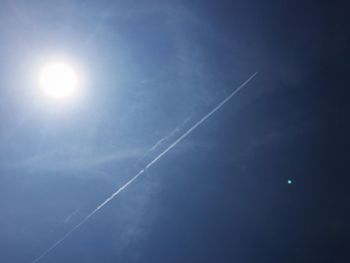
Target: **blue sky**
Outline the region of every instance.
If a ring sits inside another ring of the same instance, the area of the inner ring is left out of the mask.
[[[112,193],[126,182],[255,72],[260,72],[241,92],[147,171],[143,175],[56,248],[43,258],[42,262],[294,262],[345,262],[345,237],[349,230],[344,209],[348,199],[343,193],[345,178],[333,176],[330,180],[329,173],[338,174],[331,166],[336,146],[327,139],[338,120],[337,96],[329,88],[338,73],[332,66],[344,63],[343,10],[309,1],[49,1],[2,1],[0,12],[0,121],[0,262],[31,262],[83,219]],[[38,65],[54,57],[64,58],[77,68],[84,80],[77,100],[61,104],[45,98],[38,91]]]

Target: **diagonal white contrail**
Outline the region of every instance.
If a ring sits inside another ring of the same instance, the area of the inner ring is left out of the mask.
[[[180,132],[181,128],[183,128],[187,122],[192,118],[190,117],[188,117],[178,126],[170,132],[170,133],[159,140],[148,150],[136,161],[134,166],[135,166],[143,160],[149,155],[155,151],[158,148],[165,142],[167,141],[178,133]]]
[[[81,207],[80,207],[75,210],[69,215],[65,218],[64,222],[67,223],[76,215],[77,215],[77,214],[81,209]]]
[[[133,177],[122,186],[118,189],[109,197],[96,208],[89,214],[79,223],[68,232],[60,239],[57,241],[37,258],[32,262],[34,263],[38,262],[51,251],[55,248],[72,234],[76,230],[81,226],[91,217],[108,203],[132,183],[148,169],[180,142],[205,121],[213,114],[221,108],[225,104],[253,79],[256,76],[257,72],[255,72],[235,90],[208,113],[197,122],[189,129],[169,146],[150,162],[141,170]]]
[[[180,130],[190,119],[190,117],[187,118],[177,127],[170,133],[166,136],[158,141],[150,150],[151,151],[153,151],[161,145],[163,144],[163,142],[169,139],[173,136],[180,131]]]

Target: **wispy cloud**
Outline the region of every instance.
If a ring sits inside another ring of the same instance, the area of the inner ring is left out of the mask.
[[[77,148],[73,149],[72,147],[64,147],[57,150],[50,151],[30,157],[22,159],[6,166],[9,168],[25,168],[29,170],[52,171],[69,171],[93,169],[109,163],[135,159],[143,155],[146,149],[137,148],[106,153],[100,153],[91,151],[87,152],[86,150]]]
[[[75,210],[69,215],[65,218],[64,223],[69,223],[70,220],[76,215],[80,212],[81,208],[80,207]]]
[[[235,90],[208,113],[193,125],[169,146],[159,154],[151,161],[141,170],[123,185],[119,188],[109,197],[99,205],[73,228],[46,250],[37,258],[32,262],[34,263],[38,262],[60,244],[66,240],[69,236],[84,224],[101,209],[112,200],[116,197],[123,191],[131,184],[135,181],[148,169],[161,159],[165,155],[203,123],[222,107],[230,100],[242,89],[254,78],[257,72],[253,74]]]

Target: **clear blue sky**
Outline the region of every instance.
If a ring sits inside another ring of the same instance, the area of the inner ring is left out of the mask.
[[[349,213],[345,212],[350,200],[346,194],[346,180],[331,163],[337,159],[337,148],[341,141],[330,128],[339,125],[338,97],[335,91],[334,79],[338,79],[337,86],[343,86],[337,66],[345,64],[345,7],[329,6],[312,1],[224,1],[132,1],[128,0],[114,1],[38,1],[5,0],[1,2],[0,23],[0,262],[31,262],[78,223],[119,187],[134,175],[253,73],[260,72],[248,86],[111,202],[42,260],[47,263],[104,262],[156,263],[219,262],[255,263],[262,262],[346,262],[346,237],[349,232]],[[85,79],[78,102],[59,105],[49,100],[44,101],[38,93],[37,63],[52,56],[59,56],[75,62]],[[156,148],[151,148],[162,139]]]

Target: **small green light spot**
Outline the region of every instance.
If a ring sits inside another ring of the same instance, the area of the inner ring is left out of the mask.
[[[290,180],[287,181],[289,185],[292,184],[292,180],[288,179]]]

